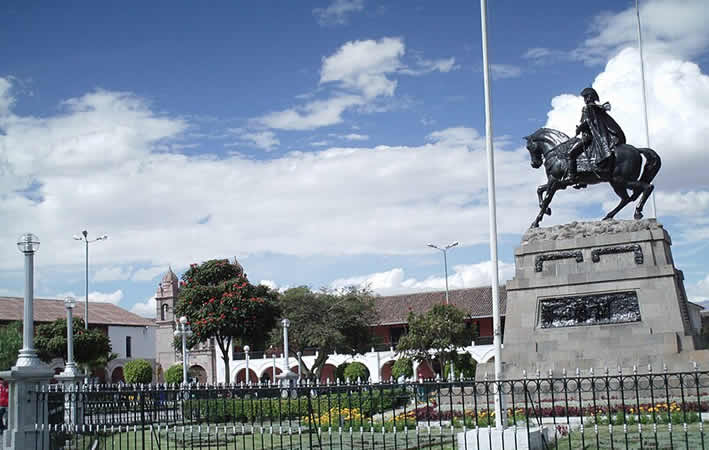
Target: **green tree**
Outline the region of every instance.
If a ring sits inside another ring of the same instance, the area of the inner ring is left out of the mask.
[[[370,349],[373,341],[371,327],[377,323],[377,315],[374,303],[374,297],[370,290],[363,288],[350,287],[341,291],[323,290],[315,293],[305,286],[289,289],[279,296],[279,305],[282,317],[290,319],[289,338],[289,347],[293,352],[302,351],[307,348],[318,348],[318,355],[311,368],[304,366],[303,375],[311,378],[313,374],[319,378],[328,356],[334,352],[353,354],[366,352]],[[275,346],[282,346],[282,330],[278,327],[272,330],[270,342]]]
[[[463,354],[457,354],[453,361],[454,365],[454,375],[455,379],[459,379],[462,374],[463,378],[470,379],[475,377],[477,363],[468,352]],[[450,364],[444,367],[443,379],[448,379],[450,374]]]
[[[276,300],[277,294],[264,285],[255,286],[250,284],[241,266],[235,260],[233,264],[227,260],[209,260],[199,265],[193,264],[182,276],[181,287],[176,308],[177,315],[187,317],[194,334],[190,340],[190,346],[214,338],[221,352],[225,367],[225,382],[229,382],[229,348],[233,340],[239,342],[246,340],[253,342],[264,341],[267,332],[274,326],[278,311]]]
[[[111,352],[111,346],[109,338],[99,330],[91,329],[85,330],[83,318],[74,318],[72,322],[73,329],[74,359],[77,364],[92,367],[104,367],[106,363],[116,357]],[[67,359],[67,324],[65,319],[59,319],[53,322],[37,326],[34,341],[38,355],[43,361],[48,362],[55,358]]]
[[[457,357],[457,349],[469,344],[476,330],[466,329],[465,320],[466,316],[464,312],[452,305],[436,305],[425,314],[410,313],[408,319],[408,332],[400,339],[396,349],[398,353],[414,359],[420,362],[426,361],[430,364],[435,358],[439,360],[441,367],[445,367],[452,360]]]
[[[152,382],[153,372],[151,364],[147,361],[142,359],[138,359],[127,362],[124,367],[124,376],[126,383],[137,384],[146,384]]]
[[[0,370],[9,370],[16,362],[18,353],[22,346],[22,322],[16,321],[0,327]]]
[[[353,362],[348,364],[344,371],[344,378],[350,382],[355,382],[359,380],[365,381],[369,379],[369,371],[365,365],[359,362]]]
[[[396,360],[392,367],[392,378],[397,379],[403,376],[403,377],[408,379],[413,377],[413,364],[411,359],[403,357]]]
[[[170,366],[166,372],[164,378],[167,383],[176,384],[183,382],[183,368],[182,364],[175,364]]]

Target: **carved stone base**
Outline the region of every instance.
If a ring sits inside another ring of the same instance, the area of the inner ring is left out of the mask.
[[[644,371],[651,364],[655,369],[686,370],[691,368],[691,361],[709,362],[709,351],[700,351],[698,308],[687,302],[682,273],[674,267],[669,234],[653,219],[638,221],[573,222],[565,225],[529,230],[515,254],[516,277],[508,282],[503,357],[506,378],[520,377],[524,369],[529,373],[567,370],[573,373],[576,368],[601,370],[622,368],[630,370],[635,366]]]

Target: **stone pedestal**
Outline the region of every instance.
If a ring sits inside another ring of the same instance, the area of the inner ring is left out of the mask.
[[[457,434],[457,448],[468,450],[498,450],[504,448],[518,450],[540,450],[551,448],[552,436],[551,427],[532,427],[528,430],[525,426],[517,429],[507,428],[500,430],[493,428],[490,429],[482,427]]]
[[[698,332],[692,325],[681,272],[675,268],[672,257],[670,235],[653,219],[634,221],[573,222],[569,224],[529,230],[523,238],[521,246],[515,251],[515,277],[507,285],[507,303],[504,342],[502,357],[506,364],[505,379],[520,377],[525,368],[528,373],[566,370],[573,374],[575,370],[631,369],[635,366],[644,371],[651,364],[656,371],[666,365],[669,370],[689,370],[693,361],[708,362],[707,351],[700,351]]]
[[[5,450],[15,450],[37,448],[49,448],[49,434],[48,427],[42,427],[42,421],[45,425],[48,418],[48,408],[46,392],[46,386],[54,373],[44,365],[37,367],[14,367],[8,371],[0,372],[0,377],[8,381],[9,385],[8,427],[2,435]],[[37,393],[44,388],[45,395]],[[38,423],[40,427],[36,427]]]
[[[81,391],[80,386],[85,382],[85,375],[75,368],[67,368],[72,370],[66,370],[60,374],[53,377],[62,385],[62,389],[64,396],[64,416],[65,424],[73,431],[80,427],[83,423],[83,402],[81,396]]]

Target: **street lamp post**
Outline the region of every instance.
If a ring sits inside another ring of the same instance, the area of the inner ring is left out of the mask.
[[[76,240],[85,242],[85,329],[88,329],[88,282],[89,278],[88,261],[88,254],[89,244],[95,242],[108,239],[108,236],[105,234],[95,239],[91,240],[88,239],[88,233],[86,229],[81,232],[81,236],[75,235],[72,238]]]
[[[40,245],[39,239],[34,235],[30,233],[26,233],[19,238],[17,244],[19,250],[24,254],[25,276],[24,311],[23,312],[23,346],[18,355],[15,367],[20,367],[47,368],[46,364],[40,361],[35,350],[33,340],[34,336],[33,307],[34,295],[33,291],[34,283],[34,262],[33,258]]]
[[[81,376],[81,372],[74,362],[73,333],[73,319],[72,314],[73,310],[76,305],[76,300],[70,296],[63,301],[67,312],[67,360],[64,371],[60,374],[63,376],[70,377],[77,377]]]
[[[182,340],[183,369],[183,384],[187,384],[188,380],[187,376],[188,360],[187,346],[186,342],[187,338],[192,335],[192,331],[188,323],[188,319],[184,316],[179,318],[179,323],[174,333],[177,338],[181,336]]]
[[[290,324],[289,318],[282,319],[283,333],[283,349],[284,353],[283,360],[283,374],[289,373],[289,365],[288,361],[289,357],[288,340],[288,328]]]
[[[447,260],[447,250],[456,246],[460,243],[456,241],[441,248],[431,243],[428,244],[428,248],[429,247],[440,250],[443,254],[444,258],[444,263],[445,285],[445,293],[446,305],[450,304],[449,303],[449,292],[448,283]]]
[[[243,348],[245,353],[245,358],[246,366],[245,371],[246,369],[246,375],[245,377],[247,386],[248,385],[250,385],[250,381],[249,362],[249,356],[250,346],[246,344]]]

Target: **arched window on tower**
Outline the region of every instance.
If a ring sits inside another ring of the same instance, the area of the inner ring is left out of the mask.
[[[161,320],[164,321],[166,320],[167,312],[169,308],[168,304],[163,304],[161,308]]]

